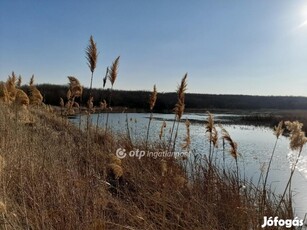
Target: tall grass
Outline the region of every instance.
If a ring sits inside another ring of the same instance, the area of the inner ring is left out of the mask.
[[[109,98],[109,109],[107,115],[105,127],[105,133],[107,133],[108,127],[109,116],[109,112],[112,107],[111,108],[112,99],[113,87],[115,82],[117,78],[118,73],[118,69],[120,56],[118,56],[112,64],[108,72],[108,78],[111,83],[111,88]]]
[[[262,218],[259,212],[261,194],[259,194],[259,188],[247,181],[240,179],[239,183],[246,185],[246,190],[238,189],[238,175],[229,168],[223,169],[213,161],[210,165],[200,156],[193,154],[187,158],[177,159],[165,158],[161,161],[160,159],[146,158],[140,159],[127,157],[121,160],[114,155],[118,147],[125,148],[127,152],[133,149],[125,135],[119,136],[105,135],[99,131],[96,135],[90,134],[91,146],[87,145],[87,132],[79,132],[77,128],[55,114],[49,112],[42,107],[30,106],[30,112],[33,117],[33,122],[29,124],[18,123],[18,129],[17,138],[12,128],[15,122],[8,118],[14,114],[13,106],[1,103],[0,129],[1,157],[5,163],[1,167],[0,198],[5,210],[1,218],[1,224],[3,228],[12,229],[20,228],[27,229],[121,229],[257,229]],[[275,200],[273,193],[267,190],[266,215],[273,215],[279,200]],[[278,217],[289,218],[291,204],[286,199],[282,209],[278,209]],[[188,148],[191,141],[189,131],[189,121],[186,125],[187,131],[185,141],[181,147]],[[145,145],[141,140],[134,143],[134,148],[145,149]],[[151,143],[149,150],[154,151],[161,148],[160,144]]]
[[[130,135],[119,134],[114,135],[107,131],[109,112],[108,112],[105,130],[96,128],[96,132],[92,132],[93,127],[89,125],[86,130],[80,129],[58,115],[66,113],[69,108],[61,98],[61,107],[58,114],[39,103],[27,103],[27,100],[18,99],[26,96],[25,92],[21,93],[18,88],[20,83],[13,73],[6,83],[0,85],[0,225],[2,229],[172,229],[218,229],[259,229],[264,215],[269,216],[278,215],[280,219],[290,219],[294,218],[291,193],[286,197],[286,192],[291,185],[292,178],[298,158],[294,164],[284,193],[280,198],[266,187],[270,168],[268,167],[263,185],[255,185],[245,178],[240,176],[238,145],[224,128],[218,130],[215,125],[213,115],[209,113],[205,130],[209,135],[209,151],[203,153],[191,150],[190,121],[185,122],[186,133],[180,148],[191,154],[179,158],[173,157],[156,158],[144,157],[140,159],[133,157],[119,158],[115,154],[119,148],[124,149],[127,153],[132,150],[166,151],[175,150],[180,122],[184,111],[187,73],[183,78],[177,91],[178,99],[175,108],[175,117],[169,140],[164,141],[163,136],[166,123],[162,123],[158,142],[149,140],[152,116],[157,94],[155,86],[150,99],[150,108],[151,114],[147,128],[146,142],[136,139],[132,145]],[[302,125],[297,122],[284,122],[291,132],[290,141],[292,149],[299,150],[299,157],[306,140],[305,134],[301,132]],[[75,77],[69,77],[69,90],[67,94],[67,103],[72,106],[76,97],[82,97],[82,88],[80,83]],[[235,169],[225,162],[225,157],[222,165],[214,159],[219,140],[223,142],[223,151],[228,149],[235,162]],[[117,78],[119,57],[113,63],[108,74],[108,78],[112,85],[109,102],[111,104],[113,86]],[[91,83],[96,65],[97,55],[91,55],[94,43],[91,37],[88,49],[88,62],[92,74]],[[21,106],[26,106],[27,113],[21,109],[20,114],[26,113],[29,118],[26,122],[14,111]],[[91,93],[87,106],[89,111],[95,109]],[[275,134],[278,138],[282,131],[279,125]],[[270,165],[274,158],[275,146],[270,159]],[[108,107],[104,100],[102,108]],[[126,114],[128,131],[128,115]]]
[[[157,98],[157,92],[156,85],[154,85],[153,90],[153,91],[150,96],[149,103],[150,110],[150,114],[147,130],[146,138],[145,149],[147,150],[148,141],[149,135],[149,133],[151,122],[153,118],[153,109],[155,105]]]

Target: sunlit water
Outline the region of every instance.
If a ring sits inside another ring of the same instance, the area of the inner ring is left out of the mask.
[[[216,123],[222,124],[231,136],[238,144],[238,152],[242,155],[239,159],[239,164],[242,169],[241,175],[245,173],[246,178],[251,179],[254,183],[258,182],[261,169],[266,169],[276,140],[272,130],[269,128],[258,127],[245,125],[223,125],[228,120],[237,117],[238,115],[219,114],[214,116]],[[289,148],[289,140],[285,137],[281,137],[278,141],[268,180],[268,185],[278,193],[282,193],[289,178],[291,164],[295,159],[295,153],[291,152]],[[129,130],[132,141],[138,142],[141,139],[145,140],[148,124],[150,114],[142,113],[113,113],[109,115],[109,125],[111,130],[116,134],[127,134]],[[294,201],[295,213],[302,219],[307,211],[307,146],[303,151],[296,171],[292,180],[292,188],[294,196]],[[190,128],[191,140],[191,149],[200,154],[207,154],[209,146],[205,133],[204,121],[208,118],[203,114],[187,114],[183,116],[182,120],[188,119],[192,121]],[[150,142],[162,141],[159,138],[162,122],[166,120],[166,127],[163,135],[162,140],[168,140],[173,123],[174,114],[154,114],[150,129]],[[186,129],[183,121],[179,126],[176,151],[181,151],[181,144],[186,134]],[[104,128],[106,121],[106,114],[100,114],[99,122],[99,126]],[[226,161],[228,165],[234,165],[234,159],[228,154],[226,154]],[[222,147],[220,142],[220,146],[215,153],[222,158]],[[97,116],[95,113],[92,117],[92,121],[95,125],[97,121]],[[79,122],[78,118],[73,121]]]

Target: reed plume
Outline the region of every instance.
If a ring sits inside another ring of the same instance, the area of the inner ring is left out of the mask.
[[[185,123],[186,127],[186,137],[184,139],[184,143],[182,145],[182,149],[186,150],[186,148],[189,152],[191,142],[190,131],[190,121],[187,119]]]
[[[182,79],[180,84],[177,89],[177,102],[174,109],[175,115],[175,117],[171,131],[171,134],[168,149],[169,150],[171,143],[175,125],[175,124],[177,120],[177,126],[173,144],[173,149],[175,149],[175,146],[178,133],[179,124],[182,116],[184,112],[185,104],[185,93],[187,89],[187,72]]]
[[[19,75],[17,82],[17,87],[20,88],[21,87],[22,79],[21,75]]]
[[[107,105],[104,99],[103,103],[101,100],[102,100],[102,96],[101,95],[101,99],[99,103],[99,107],[100,109],[97,116],[96,129],[96,134],[98,131],[99,121],[100,115],[100,111],[101,111],[107,108]],[[109,70],[108,66],[106,70],[105,77],[103,79],[103,88],[104,90],[107,81]]]
[[[5,83],[1,82],[0,85],[0,100],[4,102],[4,103],[8,103],[9,101],[9,94],[7,89]]]
[[[12,74],[12,76],[9,76],[6,82],[6,89],[8,93],[8,99],[10,103],[15,101],[16,91],[16,76],[13,71]]]
[[[24,91],[20,89],[16,89],[16,93],[15,102],[18,104],[28,106],[30,101],[28,96],[27,95]]]
[[[231,147],[229,153],[230,151],[231,156],[236,160],[237,160],[239,153],[238,155],[237,148],[237,143],[233,141],[233,140],[228,132],[223,128],[222,129],[222,137],[230,146]]]
[[[69,82],[69,87],[70,87],[69,89],[71,93],[70,97],[76,98],[81,97],[83,92],[83,88],[80,83],[78,79],[73,76],[68,76]]]
[[[207,122],[205,126],[206,133],[209,133],[209,162],[211,162],[212,152],[212,146],[213,136],[214,124],[214,120],[213,115],[209,112],[207,112],[208,116]],[[216,132],[216,129],[215,130]]]
[[[91,97],[92,89],[93,74],[96,67],[98,56],[97,46],[95,42],[94,41],[92,34],[90,37],[89,44],[86,49],[86,58],[88,62],[88,66],[91,72],[90,92],[90,95]]]
[[[279,137],[283,134],[284,130],[282,127],[283,127],[283,121],[280,121],[278,125],[274,127],[274,132],[273,132],[276,137],[276,140],[273,149],[268,165],[266,172],[266,173],[263,185],[262,202],[262,206],[260,207],[264,208],[264,206],[266,203],[266,186],[269,173],[271,165],[275,151]]]
[[[213,145],[213,147],[216,147],[217,149],[218,145],[218,133],[216,128],[215,125],[212,129],[211,141]]]
[[[288,121],[286,121],[285,124],[287,128],[290,132],[290,146],[291,150],[296,150],[301,151],[301,150],[306,142],[307,142],[307,137],[306,139],[305,134],[302,130],[303,124],[297,121],[292,122]]]
[[[118,68],[120,56],[118,56],[112,64],[112,65],[109,71],[108,77],[111,83],[113,89],[113,86],[116,80],[118,72]]]
[[[147,151],[147,146],[148,142],[149,134],[150,127],[153,116],[153,109],[155,105],[157,97],[157,94],[156,85],[154,85],[153,90],[150,96],[149,103],[150,112],[150,116],[147,129],[146,142],[145,147]]]
[[[103,79],[103,87],[104,89],[107,81],[109,69],[107,66],[105,77]]]
[[[238,186],[239,184],[239,173],[238,162],[238,158],[239,154],[237,150],[237,143],[234,141],[233,140],[229,134],[225,129],[221,127],[222,131],[221,129],[222,135],[222,139],[227,142],[230,146],[231,147],[229,151],[231,155],[235,160],[236,166],[237,178]]]
[[[289,187],[289,193],[291,189],[292,178],[299,160],[304,146],[307,142],[307,139],[305,135],[305,132],[302,131],[303,124],[297,121],[289,122],[291,121],[286,121],[285,123],[286,127],[290,132],[290,149],[294,151],[298,151],[298,154],[295,161],[291,166],[291,173],[282,196],[278,205],[276,209],[275,214],[276,214],[282,203],[288,189]]]
[[[280,121],[278,125],[274,127],[274,135],[275,135],[277,139],[283,134],[284,130],[282,127],[283,127],[283,121]]]
[[[33,74],[30,80],[30,102],[31,104],[38,105],[42,104],[43,98],[42,94],[40,92],[36,87],[35,85],[34,87],[34,74]]]
[[[112,64],[112,65],[108,71],[108,79],[110,80],[111,84],[111,89],[109,99],[109,107],[111,111],[112,109],[111,105],[112,101],[112,93],[114,84],[117,78],[118,73],[118,69],[120,56],[118,56]],[[109,112],[108,110],[106,121],[105,129],[105,133],[107,132],[108,126]]]

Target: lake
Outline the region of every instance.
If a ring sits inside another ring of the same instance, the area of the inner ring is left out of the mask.
[[[262,166],[267,166],[275,143],[276,138],[273,134],[273,130],[266,127],[256,127],[251,125],[231,124],[231,121],[236,121],[240,115],[232,114],[215,114],[214,119],[216,124],[221,124],[229,133],[233,140],[237,142],[238,146],[238,152],[242,155],[239,158],[239,166],[241,169],[241,174],[245,173],[247,179],[251,179],[254,183],[258,182]],[[289,148],[289,141],[287,137],[282,136],[278,141],[268,180],[268,183],[276,193],[282,193],[285,187],[290,174],[290,167],[289,156],[292,152]],[[127,118],[131,138],[133,142],[141,139],[145,140],[150,113],[111,113],[109,116],[109,125],[113,133],[118,134],[127,133]],[[179,127],[177,142],[176,151],[181,151],[181,144],[186,134],[186,130],[184,122],[188,118],[191,122],[190,130],[191,140],[191,150],[199,154],[208,154],[209,144],[205,134],[205,129],[204,125],[207,118],[207,114],[194,114],[184,114]],[[293,177],[292,187],[295,212],[299,218],[303,218],[307,210],[307,146],[305,146],[302,153],[299,165]],[[174,114],[154,114],[150,130],[150,141],[153,142],[161,141],[159,135],[162,123],[166,121],[166,127],[162,139],[167,140],[170,136],[170,130],[173,124]],[[106,114],[100,114],[99,126],[105,128]],[[230,154],[226,154],[226,161],[230,166],[234,166],[234,161]],[[222,146],[220,142],[219,147],[215,153],[220,160],[222,156]],[[92,121],[95,125],[97,121],[97,114],[92,114]],[[71,121],[78,123],[78,117]],[[86,118],[84,115],[82,121],[85,122]]]

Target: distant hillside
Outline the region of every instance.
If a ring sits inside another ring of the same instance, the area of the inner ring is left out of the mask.
[[[189,109],[302,109],[307,110],[307,97],[281,96],[258,96],[236,95],[225,95],[203,94],[192,94],[186,93],[186,108]],[[150,92],[146,91],[131,91],[115,90],[112,94],[112,106],[122,106],[131,108],[142,109],[148,108],[148,101]],[[36,86],[44,94],[45,103],[53,105],[59,105],[59,97],[66,99],[66,93],[69,86],[57,85],[44,84]],[[176,102],[176,92],[172,93],[159,93],[155,108],[156,111],[162,111],[171,110]],[[92,95],[93,94],[96,105],[100,100],[109,98],[110,93],[109,89],[104,90],[100,89],[93,89]],[[85,89],[81,103],[83,105],[87,101],[89,89]]]

